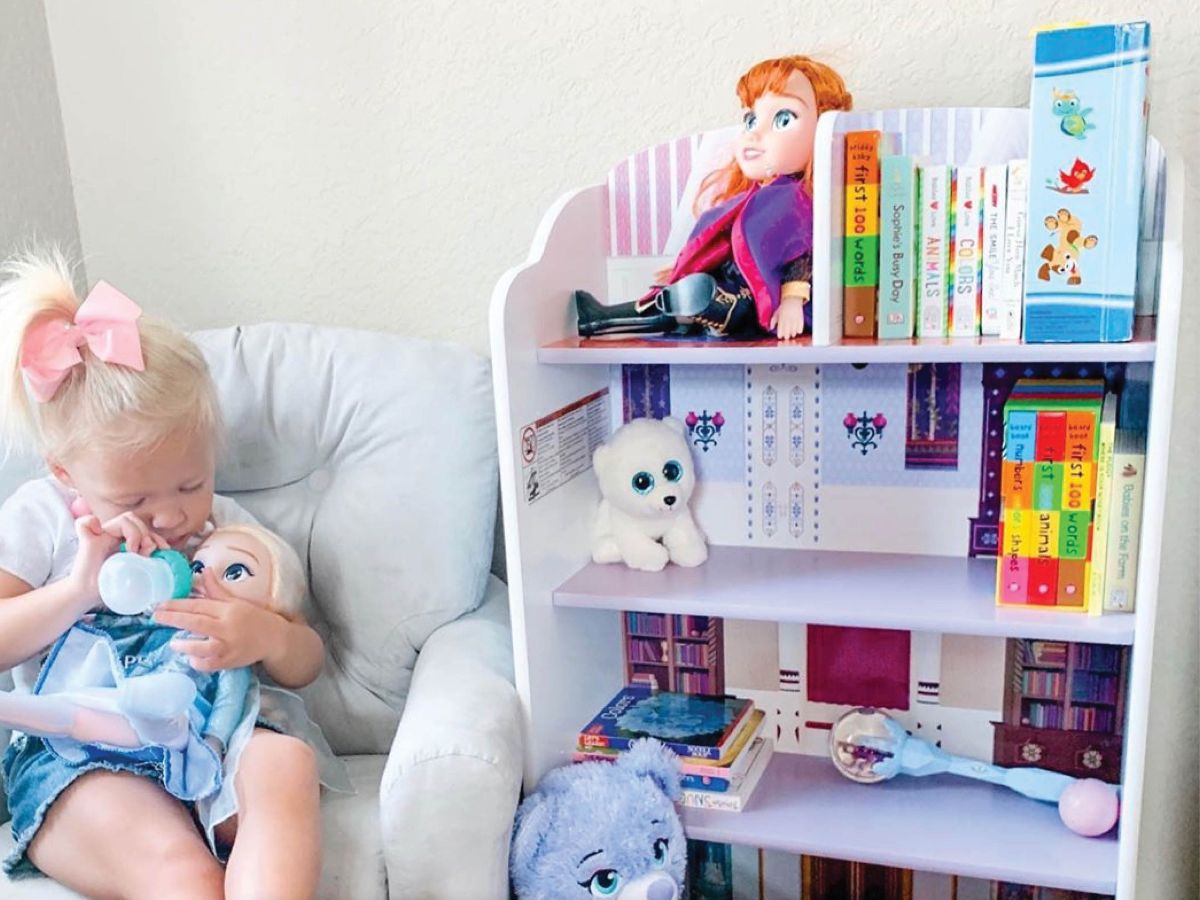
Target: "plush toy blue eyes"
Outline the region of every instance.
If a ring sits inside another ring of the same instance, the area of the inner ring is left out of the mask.
[[[777,112],[773,120],[773,130],[780,131],[784,130],[797,121],[798,117],[792,110],[784,109]]]
[[[668,857],[669,841],[664,838],[658,838],[654,843],[653,850],[655,863],[661,867],[666,865]]]
[[[199,575],[205,570],[205,566],[202,560],[196,560],[192,562],[190,567],[193,575]]]
[[[681,463],[675,460],[669,460],[664,466],[662,472],[665,478],[670,482],[674,483],[679,481],[683,474],[683,467]]]
[[[654,488],[654,477],[649,473],[644,471],[640,471],[633,476],[631,483],[634,490],[639,494],[645,495]]]
[[[621,879],[619,873],[613,869],[604,869],[594,873],[587,881],[579,883],[595,897],[610,897],[616,895],[621,885]]]

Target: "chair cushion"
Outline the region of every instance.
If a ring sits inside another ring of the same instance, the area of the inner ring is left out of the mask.
[[[380,333],[290,324],[267,324],[202,332],[193,335],[208,359],[220,396],[228,436],[217,473],[217,490],[234,498],[293,545],[307,563],[310,576],[310,620],[327,641],[325,675],[303,692],[312,717],[321,724],[336,752],[346,754],[386,753],[406,697],[414,660],[429,633],[480,604],[491,564],[498,478],[490,376],[487,362],[464,348]]]
[[[370,755],[343,758],[357,793],[352,795],[323,792],[321,812],[322,832],[322,870],[318,898],[338,898],[386,898],[387,879],[382,849],[379,802],[381,780],[386,760],[385,756]],[[47,878],[28,878],[12,882],[0,874],[0,896],[7,900],[80,900],[78,895]],[[13,845],[11,829],[4,824],[0,829],[0,858],[7,856]]]

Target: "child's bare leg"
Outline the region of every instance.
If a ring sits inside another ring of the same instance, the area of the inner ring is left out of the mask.
[[[234,842],[226,868],[225,889],[227,898],[285,897],[294,900],[315,897],[320,871],[319,778],[312,748],[299,739],[258,728],[241,755],[235,782],[239,804],[237,820],[217,830],[222,843]]]
[[[98,771],[83,775],[65,790],[51,807],[28,852],[35,866],[73,890],[88,897],[169,900],[220,900],[223,896],[223,872],[185,807],[154,782],[131,773]]]

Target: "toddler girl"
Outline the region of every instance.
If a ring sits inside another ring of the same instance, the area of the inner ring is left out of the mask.
[[[51,475],[19,487],[0,509],[0,671],[14,667],[16,690],[31,690],[49,645],[96,605],[98,566],[124,541],[128,549],[144,554],[161,547],[184,548],[211,527],[254,521],[232,501],[212,494],[220,423],[215,390],[200,352],[185,336],[167,326],[142,318],[138,306],[101,281],[80,304],[60,254],[41,259],[28,255],[6,265],[0,293],[0,431],[9,446],[32,445],[44,458]],[[41,871],[87,896],[210,897],[308,897],[314,894],[319,872],[318,772],[314,752],[299,738],[260,728],[251,733],[229,778],[236,791],[236,815],[203,822],[205,813],[168,795],[154,766],[120,758],[90,757],[85,764],[69,765],[39,738],[15,733],[2,761],[16,847],[2,867],[13,877]],[[285,687],[301,687],[316,678],[324,659],[320,637],[298,617],[287,618],[258,603],[199,598],[156,611],[155,621],[193,633],[175,644],[201,672],[258,664],[272,680]],[[197,825],[197,818],[215,845],[232,848],[223,869]]]

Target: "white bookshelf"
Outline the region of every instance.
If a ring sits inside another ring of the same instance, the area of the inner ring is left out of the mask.
[[[568,762],[579,728],[624,681],[621,610],[708,615],[789,623],[845,625],[998,637],[1021,637],[1133,645],[1123,754],[1122,817],[1118,837],[1090,841],[1067,832],[1053,809],[992,787],[947,779],[913,779],[867,789],[844,780],[823,757],[777,754],[748,810],[739,814],[688,811],[684,821],[690,837],[916,869],[1106,893],[1132,899],[1138,859],[1154,633],[1181,285],[1182,166],[1152,143],[1150,184],[1166,184],[1156,296],[1157,316],[1141,319],[1132,343],[1028,345],[994,339],[881,342],[840,340],[840,311],[839,200],[829,175],[840,163],[841,134],[891,113],[824,115],[818,127],[814,200],[814,336],[799,343],[578,341],[568,298],[575,288],[618,301],[637,260],[611,265],[611,183],[582,188],[562,196],[542,218],[526,261],[505,274],[494,289],[490,317],[516,676],[526,719],[526,781],[529,788],[550,768]],[[705,567],[650,574],[590,563],[589,543],[598,490],[590,472],[568,480],[531,502],[526,499],[523,434],[528,426],[581,399],[608,390],[612,427],[619,419],[619,366],[632,362],[676,365],[847,364],[878,362],[1139,362],[1154,366],[1137,613],[1093,618],[1068,613],[998,610],[993,606],[994,562],[959,558],[715,546]],[[1023,127],[1024,110],[953,110],[978,128]],[[643,262],[649,272],[664,254],[656,244]]]

